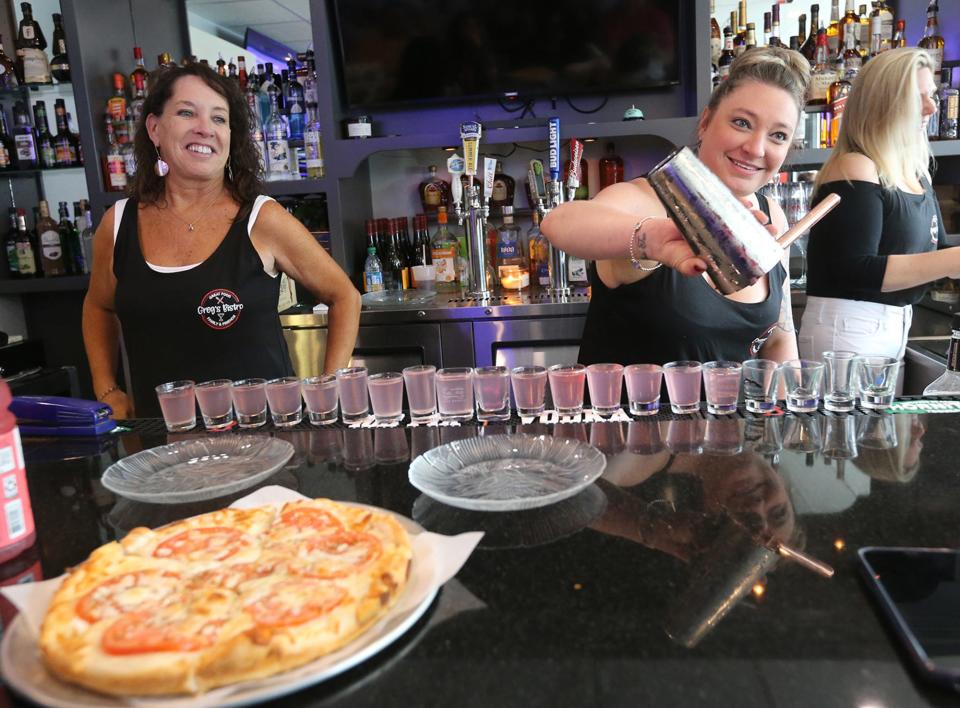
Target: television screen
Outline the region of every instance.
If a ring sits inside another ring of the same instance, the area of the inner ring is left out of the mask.
[[[679,4],[676,0],[525,0],[486,2],[471,0],[330,0],[339,56],[339,69],[346,100],[350,108],[373,107],[413,103],[491,99],[515,93],[525,97],[615,93],[676,84],[679,79]]]

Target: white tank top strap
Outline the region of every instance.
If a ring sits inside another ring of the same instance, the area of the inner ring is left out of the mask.
[[[247,229],[248,237],[252,232],[253,227],[258,217],[259,212],[263,205],[269,201],[275,201],[273,197],[266,195],[258,195],[255,200],[248,219]]]
[[[128,198],[124,198],[117,201],[114,206],[113,238],[114,246],[117,240],[124,209],[128,201]]]

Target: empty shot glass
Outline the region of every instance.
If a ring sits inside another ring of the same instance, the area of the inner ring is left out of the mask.
[[[510,372],[505,366],[489,366],[475,368],[473,381],[477,407],[477,418],[481,421],[509,420],[510,416]]]
[[[635,416],[649,416],[658,414],[660,406],[660,397],[663,374],[663,369],[660,365],[652,364],[631,364],[624,369],[624,374],[629,404],[629,412]]]
[[[588,366],[586,371],[592,409],[597,413],[604,416],[611,415],[620,409],[620,403],[623,384],[624,367],[620,364],[612,363],[596,363]]]
[[[895,396],[900,364],[899,360],[886,356],[859,356],[857,362],[859,394],[861,407],[874,410],[887,408],[893,403]]]
[[[205,427],[212,431],[224,430],[232,425],[234,421],[231,392],[232,381],[228,379],[216,379],[196,384],[195,393]]]
[[[255,428],[264,425],[267,419],[267,403],[265,387],[266,380],[261,378],[251,378],[234,381],[231,386],[231,394],[238,424],[242,428]]]
[[[275,426],[282,427],[291,427],[301,422],[302,418],[301,391],[300,379],[296,377],[279,377],[266,382],[266,394],[272,421]]]
[[[586,367],[581,364],[560,364],[551,366],[548,370],[549,383],[554,407],[560,415],[569,416],[580,414],[583,409],[583,401],[586,376]]]
[[[432,365],[417,365],[408,367],[402,370],[410,412],[411,422],[418,422],[432,419],[437,412],[436,380],[435,382],[436,367]]]
[[[469,367],[442,368],[436,372],[436,388],[439,413],[442,420],[449,421],[463,421],[472,419],[474,412],[473,369]]]
[[[821,392],[824,367],[823,363],[811,360],[791,360],[783,363],[781,369],[786,390],[786,403],[789,411],[797,413],[806,413],[815,412],[818,408]]]
[[[301,389],[309,422],[314,425],[326,425],[334,423],[338,416],[338,389],[336,377],[331,374],[304,378],[301,382]]]
[[[745,408],[749,411],[755,413],[766,413],[772,411],[776,406],[779,393],[780,371],[778,363],[772,360],[764,359],[752,359],[742,362],[742,386]]]
[[[520,366],[511,369],[511,379],[513,394],[518,415],[527,417],[541,414],[545,408],[545,395],[548,375],[545,366]]]
[[[856,353],[851,351],[828,351],[823,353],[823,359],[825,367],[824,382],[824,408],[829,411],[836,412],[849,412],[855,410],[856,396]]]
[[[162,384],[155,387],[166,428],[170,432],[181,432],[191,430],[196,426],[195,382],[191,380],[179,380]]]
[[[740,390],[741,376],[741,363],[732,361],[713,361],[703,364],[702,371],[708,413],[716,415],[725,415],[735,413]]]
[[[337,382],[341,413],[344,422],[348,423],[360,421],[368,417],[370,412],[368,397],[368,371],[366,367],[349,367],[338,369],[335,374]]]
[[[699,412],[702,364],[697,361],[673,361],[664,365],[663,370],[672,412],[676,414],[691,414]]]
[[[399,422],[403,417],[402,407],[403,401],[404,379],[401,372],[386,372],[372,375],[368,380],[368,387],[374,416],[377,421],[383,423]]]

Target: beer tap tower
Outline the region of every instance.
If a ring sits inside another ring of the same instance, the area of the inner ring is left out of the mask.
[[[451,173],[452,179],[452,197],[459,226],[463,226],[465,221],[470,265],[470,296],[479,300],[489,300],[492,292],[487,288],[486,272],[486,252],[485,247],[486,221],[489,215],[490,190],[485,186],[489,183],[492,189],[494,161],[486,161],[484,173],[490,172],[488,177],[485,173],[482,203],[481,199],[481,189],[474,181],[479,160],[479,143],[482,129],[480,122],[470,121],[461,124],[461,137],[464,149],[463,172],[470,179],[464,194],[460,182],[460,175]]]
[[[542,221],[545,216],[565,200],[560,179],[560,119],[555,117],[548,120],[548,165],[550,180],[547,185],[546,203],[539,199],[537,207]],[[548,249],[550,284],[548,292],[553,297],[565,297],[571,294],[568,271],[567,254],[549,242]],[[579,141],[571,139],[571,167],[567,184],[567,200],[573,200],[576,189],[579,185],[579,169],[583,146]]]

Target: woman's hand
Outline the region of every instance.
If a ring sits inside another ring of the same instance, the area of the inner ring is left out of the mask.
[[[742,198],[741,201],[755,217],[761,225],[763,225],[774,238],[779,236],[777,228],[772,222],[772,218],[767,216],[764,212],[757,207],[754,206],[750,200],[746,198]]]
[[[113,412],[110,418],[117,419],[129,419],[135,416],[130,399],[124,391],[117,389],[102,398],[100,402],[104,403],[110,406]]]

